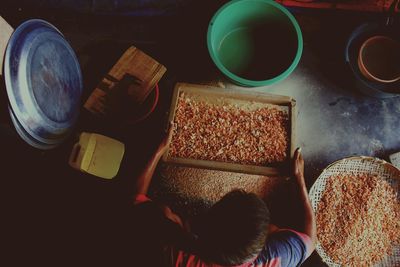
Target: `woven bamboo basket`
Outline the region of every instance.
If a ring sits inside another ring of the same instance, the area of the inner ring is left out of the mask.
[[[317,214],[318,212],[317,208],[325,189],[327,181],[331,176],[345,173],[362,174],[376,174],[380,177],[385,180],[398,192],[397,197],[400,202],[400,170],[389,163],[383,160],[370,157],[358,156],[356,157],[351,157],[340,160],[333,163],[323,170],[321,174],[311,188],[309,195],[314,212]],[[392,253],[388,255],[380,262],[375,265],[377,267],[387,267],[400,266],[400,246],[398,245],[393,247]],[[331,267],[340,267],[341,265],[333,261],[325,251],[319,242],[317,242],[316,249],[318,253],[326,264]]]

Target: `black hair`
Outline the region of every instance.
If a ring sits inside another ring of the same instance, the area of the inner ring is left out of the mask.
[[[242,190],[234,190],[227,194],[219,201],[210,208],[198,221],[195,234],[189,233],[180,226],[166,218],[163,213],[161,208],[154,202],[149,202],[138,205],[137,210],[142,212],[137,213],[135,217],[137,223],[140,218],[145,219],[142,224],[138,229],[143,234],[150,240],[158,240],[162,243],[166,243],[171,245],[178,249],[184,250],[186,253],[197,254],[203,261],[227,266],[245,263],[258,255],[265,244],[267,237],[270,214],[265,202],[258,197],[253,193],[248,193]],[[150,232],[142,231],[145,229],[151,229]]]
[[[222,265],[236,265],[244,263],[256,257],[260,252],[265,244],[268,232],[268,227],[270,220],[270,214],[265,202],[253,193],[248,193],[242,190],[234,190],[226,195],[209,210],[202,220],[202,229],[199,233],[199,251],[203,260]]]

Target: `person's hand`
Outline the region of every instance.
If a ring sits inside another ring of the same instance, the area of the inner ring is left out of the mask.
[[[175,126],[171,121],[169,129],[167,134],[161,142],[158,148],[158,152],[161,156],[162,155],[167,151],[169,144],[171,141],[173,133]]]
[[[294,154],[293,165],[293,175],[294,175],[297,182],[300,186],[305,186],[304,173],[304,160],[301,154],[301,148],[297,148]]]

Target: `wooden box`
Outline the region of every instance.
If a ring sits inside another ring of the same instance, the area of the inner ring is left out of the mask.
[[[289,141],[286,159],[282,162],[271,164],[264,166],[239,164],[220,161],[202,160],[197,159],[172,157],[170,154],[170,147],[163,156],[164,162],[193,167],[226,171],[239,172],[253,174],[274,176],[288,173],[291,167],[290,162],[296,148],[295,135],[295,117],[296,113],[295,111],[296,101],[290,97],[262,93],[251,91],[251,89],[235,90],[219,88],[217,87],[178,83],[175,88],[169,115],[169,121],[175,121],[175,114],[179,98],[182,93],[194,95],[210,100],[215,99],[226,99],[230,101],[239,101],[243,103],[249,102],[249,104],[256,103],[279,106],[287,110],[288,114],[288,135]]]
[[[166,71],[165,67],[154,59],[132,45],[123,54],[117,62],[107,74],[102,79],[87,100],[84,106],[87,110],[94,114],[100,115],[104,115],[108,113],[118,114],[122,111],[126,111],[126,107],[141,105],[162,77]]]

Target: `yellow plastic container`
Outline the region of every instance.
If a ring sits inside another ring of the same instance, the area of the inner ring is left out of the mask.
[[[124,154],[125,148],[124,144],[116,140],[99,134],[82,132],[80,136],[79,142],[74,145],[69,161],[70,166],[83,172],[106,179],[113,179],[117,174]]]

